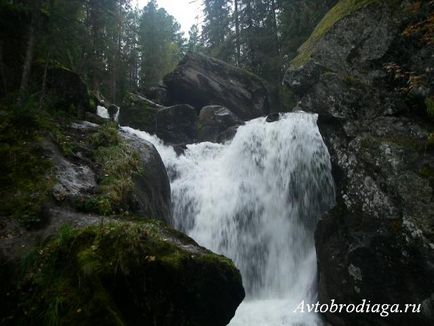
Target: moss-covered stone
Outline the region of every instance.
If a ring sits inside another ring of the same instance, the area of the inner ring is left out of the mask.
[[[145,173],[142,163],[137,152],[120,137],[117,125],[113,123],[108,123],[99,127],[90,137],[89,145],[92,147],[92,158],[97,169],[98,179],[98,185],[95,194],[91,194],[80,199],[76,204],[79,209],[88,212],[92,212],[103,215],[109,215],[124,212],[128,212],[130,209],[131,199],[134,187],[134,178]]]
[[[244,297],[240,275],[230,260],[212,253],[198,246],[194,241],[156,221],[149,222],[119,222],[77,230],[65,226],[54,239],[32,253],[24,266],[24,277],[18,291],[20,304],[11,321],[19,324],[70,325],[213,325],[226,325],[233,315],[237,306]]]
[[[317,26],[307,41],[299,48],[297,56],[291,61],[291,65],[296,68],[306,64],[313,52],[317,43],[332,29],[334,25],[344,18],[361,9],[369,5],[385,3],[395,4],[397,0],[340,0],[324,17]]]
[[[138,129],[146,131],[150,133],[155,133],[156,127],[156,117],[157,109],[149,105],[144,98],[136,94],[128,93],[124,98],[123,102],[121,106],[122,108],[120,112],[119,121],[120,125],[126,125]]]
[[[428,97],[425,99],[425,103],[428,116],[433,120],[434,120],[434,97]]]

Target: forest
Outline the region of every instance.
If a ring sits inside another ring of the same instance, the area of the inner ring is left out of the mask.
[[[161,0],[0,0],[0,325],[70,326],[83,325],[122,326],[434,326],[434,0],[188,0],[199,9],[189,31],[169,14],[170,4]]]
[[[321,18],[337,1],[303,0],[203,0],[200,26],[193,25],[187,36],[183,34],[177,21],[153,0],[142,8],[137,8],[131,0],[101,0],[11,1],[1,0],[1,20],[0,69],[2,84],[1,91],[4,95],[10,90],[19,89],[21,93],[28,95],[29,78],[33,61],[39,64],[40,68],[59,65],[79,74],[91,87],[93,91],[100,92],[113,103],[121,104],[123,97],[129,90],[145,93],[146,89],[159,83],[164,75],[171,71],[187,51],[201,52],[248,70],[267,80],[277,95],[285,96],[285,92],[279,86],[286,67],[296,53],[297,49],[308,36]],[[10,62],[11,57],[15,61],[13,67],[5,67],[5,61]],[[18,27],[14,19],[18,14],[21,19]],[[23,56],[15,55],[19,49]]]

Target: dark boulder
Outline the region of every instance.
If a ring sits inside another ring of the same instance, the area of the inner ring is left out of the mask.
[[[145,131],[151,133],[155,133],[156,129],[156,114],[159,108],[162,108],[157,104],[153,103],[144,97],[138,94],[132,93],[128,93],[125,97],[121,106],[122,108],[119,115],[119,124],[124,126],[128,126],[137,129]]]
[[[38,253],[26,266],[24,278],[18,290],[10,295],[16,298],[19,304],[8,311],[9,324],[22,325],[46,324],[54,319],[57,323],[65,325],[147,325],[170,326],[174,325],[187,326],[224,326],[228,324],[244,296],[240,273],[229,259],[215,254],[197,245],[193,240],[161,223],[150,221],[139,223],[123,221],[100,224],[80,229],[65,229],[44,246],[39,248]],[[62,302],[61,307],[57,308],[57,302]]]
[[[419,97],[434,93],[432,82],[434,58],[426,53],[433,51],[433,45],[420,39],[421,32],[410,36],[406,33],[424,25],[431,14],[427,3],[420,6],[416,13],[409,11],[404,3],[400,6],[387,1],[381,1],[360,7],[357,1],[343,12],[335,8],[326,17],[310,40],[306,42],[285,78],[285,84],[297,91],[299,103],[295,109],[318,113],[320,129],[331,155],[338,204],[320,220],[316,232],[316,243],[319,273],[319,300],[328,304],[333,298],[338,303],[361,303],[363,299],[370,300],[371,307],[374,303],[421,304],[421,313],[391,314],[385,319],[378,314],[327,314],[327,319],[334,325],[432,325],[434,321],[434,212],[433,189],[434,153],[427,140],[434,129],[434,123],[419,112],[427,109]],[[412,76],[420,76],[418,84],[408,87],[413,84]],[[425,91],[413,93],[416,88]],[[319,31],[326,31],[320,36]]]
[[[111,121],[116,121],[118,117],[120,112],[120,108],[117,106],[113,104],[110,104],[107,109],[109,116]]]
[[[183,104],[169,107],[158,110],[156,116],[156,127],[155,132],[158,137],[168,144],[178,144],[193,143],[197,138],[197,131],[196,124],[197,114],[195,109],[189,105]]]
[[[174,103],[187,103],[198,109],[208,105],[221,105],[226,107],[243,120],[247,120],[258,117],[265,114],[269,111],[269,94],[264,81],[255,75],[244,70],[235,67],[216,59],[208,57],[204,55],[195,53],[188,53],[175,69],[174,71],[165,76],[164,81],[167,87],[169,100]]]
[[[236,115],[226,108],[221,106],[214,105],[212,106],[206,106],[201,109],[198,120],[198,137],[200,141],[204,141],[217,142],[221,139],[221,135],[225,133],[228,129],[235,126],[239,126],[242,122]]]
[[[171,223],[171,196],[169,179],[164,165],[158,152],[152,144],[132,134],[123,132],[121,135],[126,141],[140,155],[140,163],[146,171],[139,174],[134,177],[134,186],[132,192],[133,200],[136,204],[135,212],[140,215],[150,218],[157,218],[165,221]]]
[[[266,121],[267,122],[274,122],[279,120],[280,118],[280,114],[277,112],[273,112],[275,113],[271,113],[267,116]]]
[[[167,90],[164,86],[156,86],[148,89],[146,93],[147,98],[161,105],[167,105],[169,104]]]

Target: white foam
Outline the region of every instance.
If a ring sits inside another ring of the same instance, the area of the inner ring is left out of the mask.
[[[284,115],[279,121],[268,123],[262,118],[253,120],[240,127],[232,141],[224,144],[203,143],[188,145],[184,155],[177,156],[172,148],[164,145],[157,137],[129,128],[124,129],[146,139],[155,145],[172,177],[171,183],[174,219],[174,226],[185,232],[200,244],[216,252],[230,257],[241,271],[247,295],[230,324],[234,326],[321,325],[320,318],[314,314],[292,312],[303,299],[307,303],[316,301],[316,256],[313,236],[315,225],[320,215],[334,204],[334,190],[329,155],[316,124],[317,115],[299,112]]]

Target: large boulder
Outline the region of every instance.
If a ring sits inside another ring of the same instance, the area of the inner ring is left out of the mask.
[[[201,109],[198,120],[198,136],[200,141],[219,142],[226,139],[222,139],[227,132],[227,130],[233,127],[239,126],[242,122],[239,118],[228,109],[221,106],[214,105],[212,106],[206,106]]]
[[[369,299],[371,307],[375,303],[401,304],[400,310],[407,303],[421,305],[420,313],[396,313],[384,318],[378,313],[362,314],[328,313],[326,317],[334,325],[432,325],[434,321],[434,203],[433,198],[434,182],[434,151],[428,140],[434,126],[425,112],[434,90],[432,82],[434,61],[432,54],[434,49],[424,25],[434,16],[428,3],[407,7],[412,1],[399,4],[387,0],[367,2],[340,1],[322,21],[310,39],[301,48],[299,54],[286,74],[284,82],[298,94],[299,103],[295,109],[319,113],[320,130],[330,151],[337,191],[337,205],[319,221],[316,234],[319,274],[319,299],[323,304],[335,299],[336,303],[357,304]]]
[[[120,109],[119,123],[122,125],[145,131],[151,134],[155,134],[165,142],[173,145],[191,143],[195,141],[197,137],[196,123],[197,117],[197,112],[192,106],[185,104],[181,104],[168,107],[160,105],[145,97],[138,94],[130,93],[125,98],[121,111]]]
[[[168,144],[178,144],[193,143],[197,137],[197,131],[196,124],[197,114],[195,108],[189,105],[183,104],[160,109],[156,115],[156,127],[155,131],[156,135]]]
[[[17,298],[19,304],[12,307],[8,314],[8,325],[39,325],[53,323],[67,325],[147,325],[170,326],[174,325],[187,326],[224,326],[228,324],[244,297],[240,273],[229,259],[215,254],[197,245],[193,240],[161,223],[148,221],[143,223],[133,222],[112,222],[80,229],[63,228],[57,236],[43,246],[39,248],[34,258],[27,263],[23,280],[17,290],[10,293],[11,297]]]
[[[170,184],[166,169],[158,152],[152,144],[130,133],[123,132],[122,136],[126,141],[140,156],[140,162],[146,171],[135,176],[134,181],[134,186],[132,194],[137,204],[137,208],[136,212],[141,215],[152,218],[158,218],[170,223],[171,221],[171,197]]]
[[[124,97],[119,116],[119,124],[141,130],[146,131],[150,133],[155,133],[156,129],[156,114],[159,108],[159,105],[152,105],[152,103],[144,97],[138,94],[133,93],[129,93]]]
[[[175,69],[164,78],[169,98],[173,103],[187,103],[199,109],[207,105],[221,105],[226,107],[242,119],[247,120],[264,115],[269,111],[269,95],[264,81],[255,75],[244,70],[232,66],[219,60],[195,53],[188,53]]]

